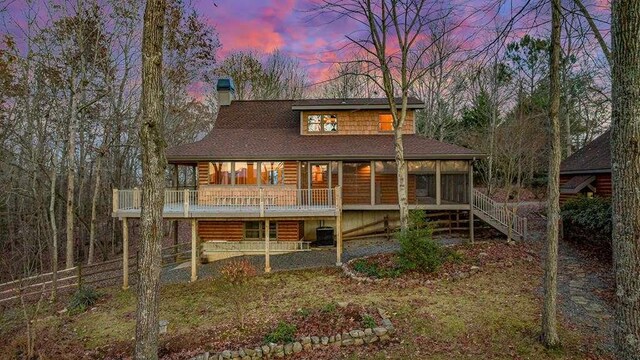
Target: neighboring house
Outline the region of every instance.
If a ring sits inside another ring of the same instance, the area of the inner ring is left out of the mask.
[[[562,162],[560,173],[560,200],[562,204],[570,198],[578,195],[593,196],[610,197],[612,188],[611,175],[610,136],[609,130],[573,154]]]
[[[194,169],[196,187],[188,189],[174,181],[173,188],[166,191],[164,216],[169,219],[191,219],[193,229],[193,245],[199,240],[202,244],[202,255],[211,260],[240,254],[265,253],[267,272],[269,268],[269,253],[308,249],[310,241],[316,240],[317,229],[329,227],[335,231],[337,263],[341,263],[342,233],[382,219],[398,218],[397,175],[390,108],[385,98],[233,101],[233,82],[222,78],[217,85],[220,107],[217,119],[211,132],[200,141],[168,148],[167,160],[176,167],[187,166]],[[403,131],[404,155],[408,165],[408,208],[438,211],[476,212],[479,218],[498,221],[502,207],[492,208],[493,201],[473,190],[473,162],[484,155],[476,151],[416,135],[414,111],[425,105],[417,98],[410,98]],[[140,190],[114,190],[114,216],[124,219],[140,217]],[[523,234],[523,220],[509,214],[519,227],[513,237]]]

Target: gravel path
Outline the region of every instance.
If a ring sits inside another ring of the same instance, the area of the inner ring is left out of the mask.
[[[336,260],[336,252],[335,247],[329,248],[315,248],[310,251],[304,251],[270,256],[272,272],[299,269],[334,267]],[[356,240],[344,242],[343,262],[356,258],[383,253],[395,252],[399,250],[399,245],[395,240],[374,239],[370,240]],[[190,278],[190,263],[186,262],[180,265],[167,267],[162,271],[162,283],[171,283],[188,282]],[[235,258],[216,261],[201,265],[198,270],[198,278],[202,279],[217,276],[222,266]],[[456,244],[466,241],[465,237],[439,235],[434,237],[444,245]],[[264,255],[253,255],[243,257],[250,261],[261,274],[264,270]]]

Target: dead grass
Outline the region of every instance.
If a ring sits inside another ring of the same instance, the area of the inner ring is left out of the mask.
[[[161,318],[169,320],[169,334],[162,337],[162,355],[173,354],[172,359],[223,346],[250,345],[260,341],[273,325],[281,319],[289,317],[299,309],[319,310],[331,303],[347,301],[368,308],[383,308],[389,311],[399,331],[396,341],[384,347],[342,348],[338,354],[334,349],[301,355],[297,358],[351,359],[414,358],[447,359],[488,358],[557,359],[607,358],[607,354],[596,355],[598,341],[589,334],[582,334],[564,324],[561,330],[563,349],[549,353],[537,343],[541,301],[536,295],[541,275],[537,259],[532,259],[524,245],[513,246],[485,244],[466,251],[465,264],[481,264],[480,271],[458,281],[446,277],[419,284],[414,281],[403,282],[402,278],[380,283],[358,283],[344,277],[338,269],[305,270],[276,273],[254,278],[248,283],[252,290],[246,299],[249,311],[245,331],[233,326],[235,317],[227,303],[227,296],[216,281],[204,279],[192,284],[165,285],[162,290]],[[103,290],[104,295],[94,309],[78,315],[58,314],[52,309],[35,325],[40,335],[38,345],[44,358],[121,357],[130,354],[133,344],[135,321],[135,296],[133,291],[124,292],[116,288]],[[14,310],[6,309],[0,321],[0,354],[18,354],[21,343],[19,315]],[[477,258],[480,252],[488,255]]]

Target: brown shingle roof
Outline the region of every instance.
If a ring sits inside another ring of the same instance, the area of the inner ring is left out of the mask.
[[[220,159],[255,160],[266,159],[310,159],[394,159],[393,135],[344,135],[306,136],[300,135],[300,111],[290,110],[294,100],[275,100],[273,101],[233,101],[230,106],[222,106],[213,129],[205,138],[197,142],[167,149],[167,159],[172,162],[195,160]],[[482,157],[481,153],[458,146],[415,135],[404,135],[405,157],[408,159],[464,158]]]
[[[561,167],[561,173],[568,174],[604,172],[611,172],[610,141],[610,129],[581,149],[576,152],[562,162]]]

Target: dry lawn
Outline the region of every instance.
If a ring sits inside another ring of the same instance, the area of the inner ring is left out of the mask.
[[[470,276],[458,280],[443,271],[439,276],[422,278],[413,276],[374,283],[358,283],[344,276],[339,269],[326,269],[280,272],[254,278],[249,284],[251,290],[245,296],[247,325],[243,330],[235,326],[236,315],[229,304],[228,295],[220,291],[220,284],[210,279],[204,279],[192,284],[169,285],[162,288],[161,318],[169,321],[169,333],[162,337],[161,356],[173,359],[187,358],[201,351],[236,347],[240,345],[258,345],[279,320],[288,319],[298,311],[315,311],[337,302],[348,302],[369,309],[382,308],[391,313],[398,332],[392,344],[326,350],[298,354],[298,359],[479,359],[567,359],[608,358],[608,354],[599,353],[597,334],[583,333],[563,320],[561,329],[562,349],[546,351],[537,342],[540,318],[540,280],[542,275],[538,259],[534,251],[523,244],[512,246],[493,242],[460,249],[465,254],[460,269]],[[35,324],[39,353],[46,359],[99,358],[122,358],[130,354],[133,347],[135,319],[135,296],[133,290],[127,291],[113,288],[102,290],[103,296],[94,308],[80,314],[57,313],[63,305],[46,305]],[[6,358],[19,358],[25,342],[19,308],[4,309],[0,323],[0,355]],[[472,265],[480,265],[480,271],[475,273],[465,271]]]

